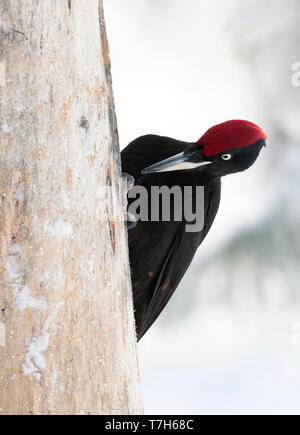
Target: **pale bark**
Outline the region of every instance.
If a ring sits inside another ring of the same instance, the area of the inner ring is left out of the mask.
[[[1,137],[0,164],[0,414],[132,414],[142,412],[139,384],[127,245],[121,204],[113,204],[112,196],[103,193],[103,186],[110,185],[117,196],[121,189],[118,144],[109,67],[109,57],[103,20],[102,0],[0,0],[0,95],[1,99],[0,128]]]

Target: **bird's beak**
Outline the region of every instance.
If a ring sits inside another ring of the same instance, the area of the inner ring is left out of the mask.
[[[146,174],[174,171],[186,170],[193,169],[213,163],[210,161],[205,161],[202,155],[197,151],[187,152],[183,152],[155,164],[142,170],[141,173],[145,175]]]

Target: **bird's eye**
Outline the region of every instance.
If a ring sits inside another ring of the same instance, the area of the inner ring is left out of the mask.
[[[232,155],[230,154],[225,154],[221,156],[224,161],[229,161],[232,157]]]

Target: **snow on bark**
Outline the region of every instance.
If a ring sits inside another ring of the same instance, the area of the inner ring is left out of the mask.
[[[0,3],[0,239],[0,414],[132,414],[142,412],[137,364],[136,345],[125,228],[121,202],[115,206],[110,197],[101,198],[102,187],[109,186],[119,198],[122,187],[119,163],[118,140],[111,82],[109,56],[101,1],[29,0],[10,0]]]

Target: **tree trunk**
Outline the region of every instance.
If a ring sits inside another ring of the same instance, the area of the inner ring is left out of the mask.
[[[115,203],[114,198],[120,198],[121,184],[118,143],[110,76],[109,56],[101,0],[2,0],[0,4],[0,129],[1,137],[0,162],[0,414],[134,414],[142,412],[137,365],[136,344],[126,238],[121,201]],[[112,190],[103,189],[107,184]]]

